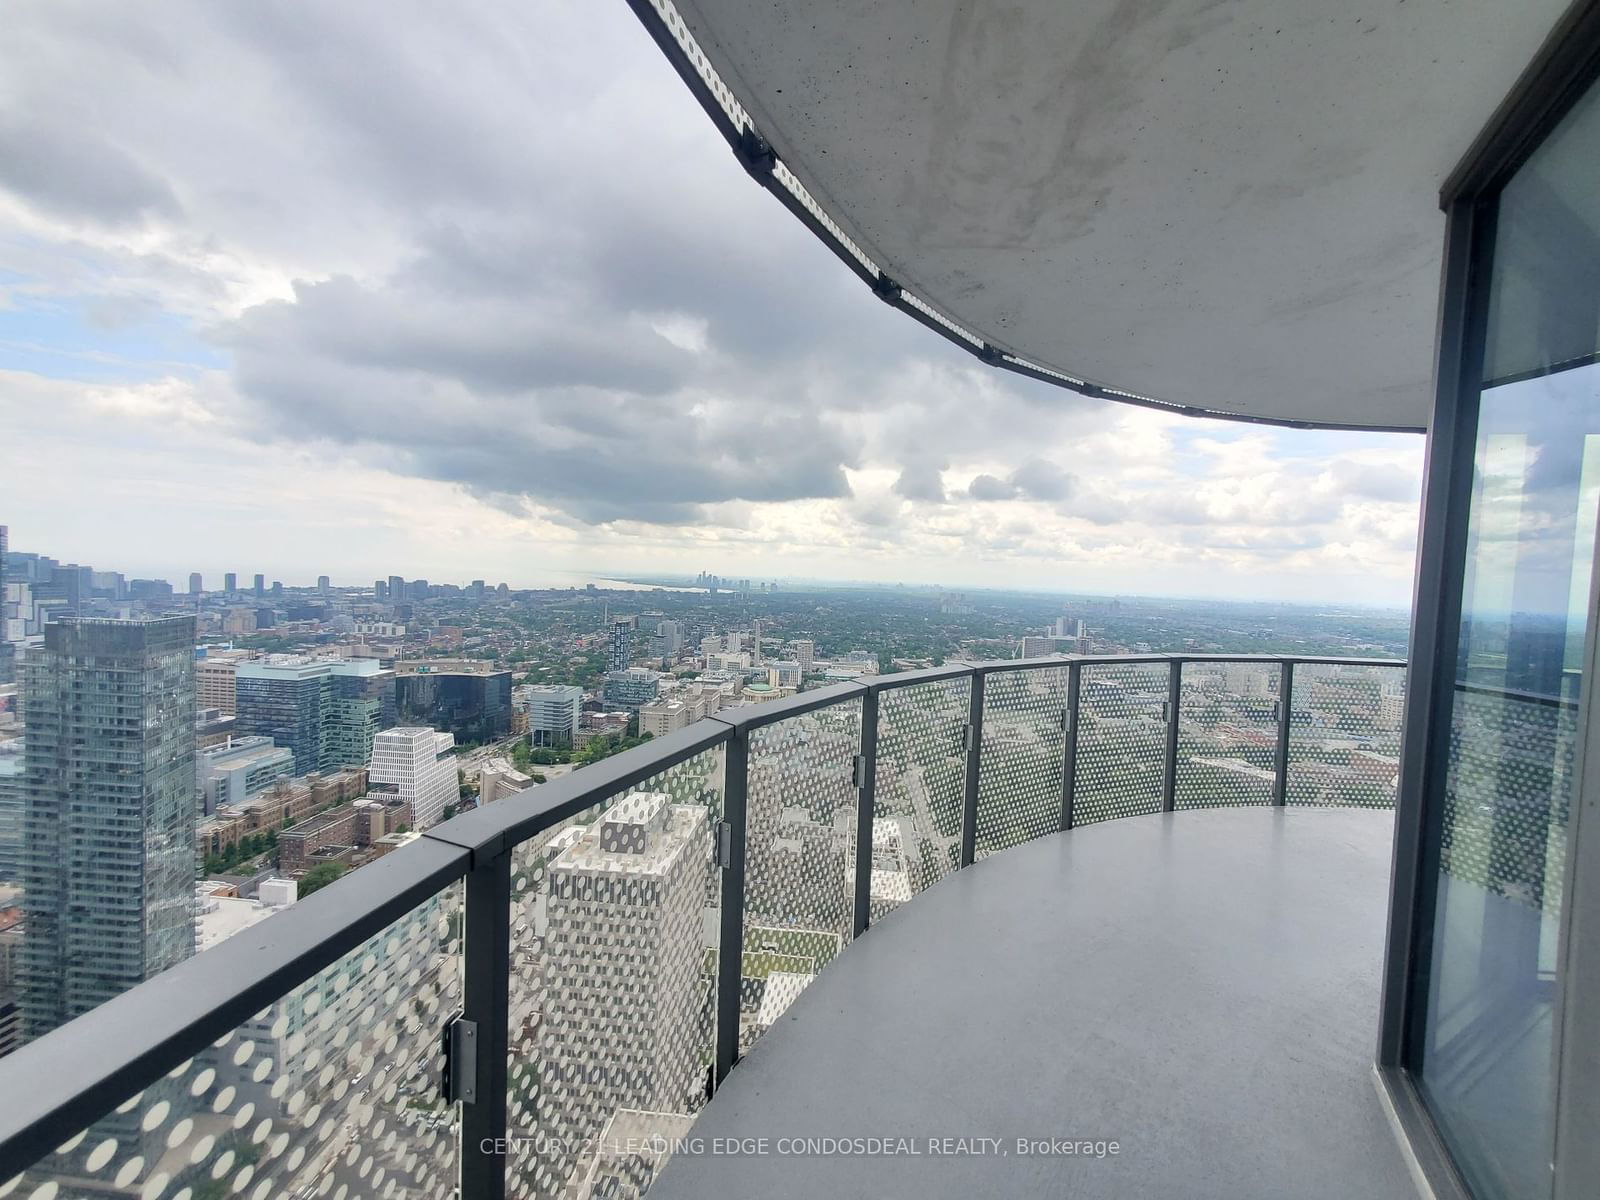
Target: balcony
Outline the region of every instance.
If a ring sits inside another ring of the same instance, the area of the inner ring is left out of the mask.
[[[1231,808],[1134,817],[1040,838],[961,872],[882,924],[795,1000],[699,1116],[692,1145],[666,1165],[651,1197],[860,1195],[952,1198],[978,1195],[1408,1197],[1417,1194],[1370,1079],[1393,821],[1380,811]]]
[[[0,1061],[0,1194],[29,1197],[222,1195],[563,1196],[770,1194],[970,1195],[977,1188],[1057,1194],[1407,1194],[1411,1185],[1370,1079],[1404,664],[1379,660],[1137,656],[1005,661],[878,677],[733,711],[436,827],[414,842]],[[932,1155],[929,1138],[1089,1141],[1088,1152]],[[895,1138],[899,1154],[793,1152],[795,1138]]]

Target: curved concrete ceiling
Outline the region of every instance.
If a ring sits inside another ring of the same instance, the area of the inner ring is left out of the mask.
[[[1436,192],[1537,50],[1565,6],[1555,0],[1072,0],[677,0],[676,9],[705,56],[700,75],[715,74],[823,211],[882,271],[941,314],[1003,351],[1079,379],[1155,399],[1227,414],[1322,424],[1418,429],[1428,420],[1443,221]],[[648,1],[675,26],[666,0]]]

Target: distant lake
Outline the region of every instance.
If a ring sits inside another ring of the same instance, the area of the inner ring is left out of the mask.
[[[506,580],[513,590],[524,589],[583,589],[592,584],[596,589],[630,591],[649,591],[658,589],[671,592],[692,592],[704,590],[697,588],[622,581],[595,574],[582,572],[553,570],[536,573],[533,578],[520,577],[516,580]]]

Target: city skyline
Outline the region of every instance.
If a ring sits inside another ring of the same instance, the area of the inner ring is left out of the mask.
[[[1070,583],[1009,586],[995,581],[960,583],[933,573],[926,579],[881,578],[844,574],[830,576],[734,573],[707,572],[724,592],[740,590],[737,585],[748,579],[753,588],[775,583],[789,589],[856,590],[890,587],[975,594],[1211,601],[1227,603],[1280,603],[1295,607],[1314,607],[1334,601],[1343,606],[1410,611],[1410,591],[1386,599],[1320,595],[1282,598],[1252,590],[1241,581],[1238,591],[1173,590],[1096,589],[1091,580],[1076,588]],[[597,588],[630,592],[703,590],[697,572],[681,566],[653,571],[637,569],[533,569],[522,576],[485,579],[491,590],[503,582],[513,591],[576,590],[592,582]],[[201,575],[204,595],[212,596],[232,591],[245,598],[253,597],[253,571],[205,567],[192,572],[191,563],[126,565],[118,552],[103,562],[55,548],[18,546],[12,535],[14,553],[43,555],[63,564],[79,564],[122,575],[126,580],[151,579],[171,584],[175,598],[186,596],[191,575]],[[275,582],[290,590],[316,592],[326,577],[332,589],[372,589],[374,580],[415,579],[464,588],[490,571],[489,566],[467,564],[457,572],[431,572],[409,566],[398,574],[387,573],[394,564],[383,564],[368,573],[353,569],[329,575],[324,562],[261,573],[268,593]],[[225,586],[229,577],[236,579],[235,589]]]
[[[0,187],[0,418],[20,433],[0,447],[0,507],[30,514],[23,547],[75,545],[82,560],[120,560],[174,580],[252,560],[282,578],[301,562],[343,578],[375,577],[397,562],[426,577],[527,577],[552,571],[692,572],[708,562],[738,563],[739,574],[1125,592],[1406,603],[1410,588],[1423,441],[1415,436],[1313,432],[1194,420],[1082,398],[986,369],[886,308],[745,178],[626,9],[458,10],[379,20],[358,10],[246,17],[196,6],[157,21],[148,13],[35,6],[21,13],[3,56],[15,109],[44,116],[0,132],[21,168]],[[526,69],[537,44],[604,47],[605,72],[576,53]],[[285,49],[317,44],[300,85],[281,86]],[[88,138],[73,115],[86,103],[103,114]],[[192,105],[194,86],[216,94],[218,105]],[[205,547],[206,562],[175,562],[172,555]],[[93,479],[100,504],[83,505],[82,480]],[[378,99],[351,112],[351,88]]]

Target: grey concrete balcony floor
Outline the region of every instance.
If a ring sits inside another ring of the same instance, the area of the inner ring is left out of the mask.
[[[818,977],[729,1077],[691,1131],[706,1147],[669,1160],[650,1193],[653,1200],[718,1197],[1339,1197],[1409,1197],[1417,1194],[1379,1103],[1372,1078],[1393,813],[1358,810],[1233,808],[1119,819],[1030,842],[957,873],[880,922]],[[916,1155],[798,1155],[779,1138],[907,1138]],[[1116,1139],[1120,1153],[1104,1157],[1017,1153],[1016,1138]],[[928,1153],[930,1138],[999,1138],[1003,1154],[952,1157]],[[718,1139],[769,1139],[764,1153],[713,1153]]]

